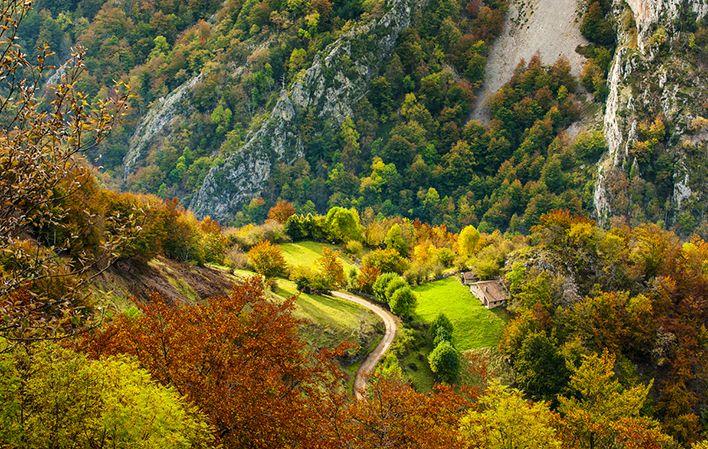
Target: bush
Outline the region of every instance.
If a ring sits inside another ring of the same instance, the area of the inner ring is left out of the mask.
[[[260,225],[250,224],[234,229],[230,229],[227,233],[227,237],[230,244],[237,244],[244,248],[250,248],[264,241],[269,241],[273,243],[278,243],[288,241],[289,237],[286,233],[284,225],[276,221],[269,221]]]
[[[285,233],[294,241],[300,241],[310,239],[317,241],[326,241],[327,237],[325,217],[318,215],[306,214],[308,215],[299,215],[295,214],[288,218],[285,225]]]
[[[248,267],[248,258],[247,254],[242,251],[241,248],[236,245],[227,251],[224,257],[224,261],[226,265],[230,268],[235,269],[242,269]]]
[[[437,378],[445,382],[450,383],[456,382],[459,377],[461,363],[460,354],[449,341],[443,341],[437,345],[428,358],[431,370],[435,373]]]
[[[328,212],[325,219],[327,233],[335,240],[341,242],[346,242],[352,240],[360,241],[363,239],[362,232],[362,228],[358,212],[354,209],[348,209],[340,207],[333,207]]]
[[[394,291],[391,296],[389,302],[389,307],[393,313],[402,317],[407,317],[411,316],[415,308],[417,301],[417,299],[410,286],[406,285]]]

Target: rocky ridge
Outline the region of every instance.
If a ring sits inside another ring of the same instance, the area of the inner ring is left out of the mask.
[[[673,192],[662,206],[664,217],[652,217],[665,220],[667,225],[673,224],[688,202],[702,209],[704,187],[702,178],[691,173],[699,173],[706,159],[705,131],[695,131],[692,125],[702,112],[702,99],[706,98],[706,79],[700,63],[682,54],[684,49],[679,47],[683,31],[678,24],[683,7],[702,19],[708,11],[708,5],[701,1],[661,0],[626,0],[616,0],[614,7],[618,23],[618,44],[608,77],[609,93],[605,107],[604,130],[609,150],[599,163],[594,200],[597,218],[605,224],[613,215],[632,219],[632,200],[628,196],[627,187],[634,178],[644,176],[631,149],[638,139],[638,128],[641,122],[661,117],[667,128],[665,146],[673,161]]]
[[[352,114],[351,106],[366,93],[370,80],[391,53],[401,32],[409,27],[414,12],[422,6],[422,0],[387,0],[381,15],[354,27],[340,37],[317,56],[310,67],[299,76],[290,88],[283,89],[275,106],[263,124],[249,135],[243,145],[234,153],[226,156],[223,163],[212,168],[206,177],[202,186],[190,204],[190,208],[199,216],[209,215],[219,220],[227,220],[257,193],[268,179],[274,165],[280,162],[290,163],[304,156],[304,147],[300,133],[304,118],[309,114],[314,115],[318,120],[339,123]]]

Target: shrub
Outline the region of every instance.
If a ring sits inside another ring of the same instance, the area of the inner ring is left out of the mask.
[[[228,241],[232,244],[237,244],[245,248],[250,248],[266,240],[274,243],[278,243],[288,241],[289,237],[286,233],[284,225],[276,221],[269,221],[260,225],[248,224],[239,228],[231,229],[227,232]]]
[[[190,212],[182,211],[178,209],[171,209],[170,219],[166,222],[166,237],[164,245],[165,256],[171,259],[179,261],[195,261],[199,264],[204,263],[205,259],[204,250],[201,243],[201,231],[199,222],[195,216]]]
[[[291,216],[295,214],[295,208],[289,201],[280,200],[268,211],[268,219],[273,220],[277,222],[282,224],[286,223]]]
[[[431,370],[435,373],[437,378],[448,383],[453,383],[458,380],[461,364],[460,354],[449,341],[443,341],[437,345],[428,358]]]
[[[288,270],[285,260],[279,247],[273,244],[268,241],[264,241],[253,247],[248,253],[249,264],[255,271],[263,276],[267,279],[286,275]]]
[[[407,317],[411,316],[415,308],[417,301],[417,299],[410,286],[406,285],[394,291],[390,297],[389,304],[391,311],[395,314],[403,317]]]
[[[247,254],[242,251],[240,247],[234,246],[226,252],[224,259],[226,266],[237,269],[242,269],[248,267],[248,258]]]
[[[308,215],[298,215],[296,214],[287,219],[285,226],[285,233],[294,241],[299,241],[309,239],[320,241],[325,241],[327,236],[326,228],[325,217],[318,215],[306,214]]]

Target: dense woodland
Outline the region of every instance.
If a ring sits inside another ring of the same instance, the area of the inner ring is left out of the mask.
[[[0,11],[0,346],[0,446],[11,448],[212,448],[649,448],[706,448],[706,299],[708,284],[708,244],[699,236],[681,236],[656,224],[600,226],[588,218],[594,165],[606,146],[601,130],[583,132],[571,139],[565,131],[583,108],[597,107],[580,89],[601,100],[613,41],[607,1],[591,1],[582,23],[591,56],[580,80],[574,79],[563,59],[548,66],[536,58],[518,67],[513,78],[493,97],[489,125],[468,121],[471,102],[483,76],[488,47],[500,29],[507,5],[502,1],[429,2],[351,119],[307,136],[307,159],[280,168],[268,189],[228,223],[197,218],[172,197],[187,199],[215,157],[235,149],[282,84],[289,83],[321,47],[362,15],[377,13],[377,3],[352,1],[138,2],[80,0],[61,2],[3,2]],[[340,362],[356,341],[332,348],[315,346],[304,337],[294,298],[278,302],[272,294],[278,279],[290,279],[302,293],[355,292],[387,308],[402,321],[396,340],[362,400],[353,399]],[[468,270],[478,279],[502,279],[509,289],[508,321],[497,347],[481,358],[457,350],[451,321],[442,313],[430,324],[417,317],[415,286]],[[138,299],[129,311],[111,310],[92,282],[118,260],[139,268],[156,257],[250,275],[236,282],[230,295],[199,302],[176,303],[158,295]],[[193,123],[179,138],[151,149],[147,163],[128,178],[125,192],[114,191],[126,142],[140,110],[208,65],[215,66],[200,86]],[[289,267],[278,244],[308,240],[332,245],[311,268]],[[423,346],[431,349],[425,359],[436,380],[432,392],[417,391],[404,375],[405,359]],[[231,60],[248,56],[252,65],[229,90],[215,88]],[[62,77],[46,90],[51,65],[64,64]],[[661,119],[647,126],[647,138],[660,141]],[[345,270],[340,255],[357,262]],[[258,55],[245,49],[265,43]],[[82,42],[86,52],[69,50]]]

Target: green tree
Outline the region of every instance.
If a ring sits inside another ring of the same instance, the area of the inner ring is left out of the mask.
[[[224,135],[230,128],[231,123],[232,119],[232,111],[226,105],[223,100],[218,103],[216,107],[212,112],[210,117],[212,122],[217,126],[216,131],[218,135]]]
[[[430,332],[430,336],[433,340],[435,346],[442,341],[452,341],[452,336],[454,328],[453,324],[446,315],[441,313],[435,319],[430,325],[429,332]]]
[[[379,302],[384,303],[388,303],[388,300],[386,296],[386,289],[388,285],[392,280],[400,277],[398,273],[388,272],[382,274],[378,276],[372,287],[375,297]]]
[[[445,382],[450,383],[456,382],[459,376],[461,365],[461,361],[459,353],[450,342],[444,341],[437,345],[428,358],[431,370],[436,374],[437,378]]]
[[[112,357],[91,362],[82,355],[50,344],[35,344],[15,347],[8,352],[5,341],[0,342],[0,446],[15,448],[36,448],[40,447],[89,449],[97,447],[133,448],[195,448],[208,447],[212,441],[210,429],[196,409],[186,404],[175,390],[155,383],[147,372],[139,367],[136,361],[123,357]]]
[[[480,238],[480,233],[474,226],[469,225],[462,229],[462,230],[458,236],[457,242],[458,246],[458,252],[462,260],[467,260],[473,255]]]
[[[542,333],[530,333],[524,340],[519,351],[514,360],[513,365],[519,384],[530,397],[537,400],[541,399],[553,400],[566,384],[570,374],[566,368],[565,361],[554,341]]]
[[[352,240],[359,241],[363,240],[362,229],[358,213],[355,208],[349,209],[341,207],[333,207],[328,212],[325,219],[325,222],[328,233],[336,240],[340,242],[347,242]]]
[[[389,306],[392,312],[397,315],[403,317],[410,317],[415,309],[417,299],[410,286],[406,285],[395,290],[391,295],[389,301]]]

